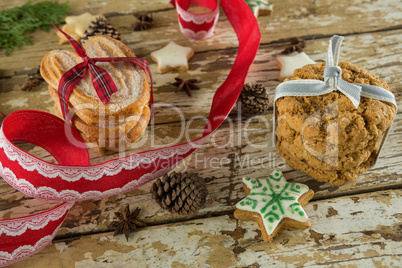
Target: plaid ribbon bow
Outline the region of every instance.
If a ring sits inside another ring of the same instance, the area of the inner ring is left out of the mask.
[[[106,70],[96,66],[96,62],[106,62],[129,61],[135,63],[148,73],[150,79],[151,89],[150,103],[151,113],[151,117],[153,117],[153,84],[148,62],[144,59],[135,57],[95,58],[91,58],[86,55],[86,52],[82,45],[72,38],[67,34],[53,24],[60,32],[64,34],[70,43],[74,48],[75,51],[84,61],[76,65],[66,72],[61,78],[59,82],[58,91],[62,113],[64,118],[69,123],[71,119],[68,110],[68,100],[71,93],[74,88],[85,76],[89,68],[93,86],[99,98],[105,106],[108,103],[112,94],[118,91],[116,86],[111,77]]]

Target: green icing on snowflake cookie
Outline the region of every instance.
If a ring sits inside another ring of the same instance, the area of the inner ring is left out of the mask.
[[[243,178],[243,182],[250,190],[250,194],[245,198],[236,204],[236,207],[241,210],[260,213],[263,223],[268,234],[271,235],[283,218],[289,218],[301,222],[307,222],[308,220],[307,215],[298,201],[299,198],[310,189],[305,185],[297,183],[290,183],[286,181],[281,171],[277,169],[266,179],[257,179]]]
[[[249,7],[250,7],[256,17],[259,12],[259,10],[271,10],[271,12],[273,8],[272,5],[268,1],[262,0],[245,0],[245,1]]]

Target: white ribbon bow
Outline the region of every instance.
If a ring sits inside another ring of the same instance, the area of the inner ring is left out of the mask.
[[[315,96],[327,94],[337,89],[350,99],[355,107],[358,108],[360,101],[360,96],[371,98],[392,103],[397,108],[395,97],[390,91],[380,87],[371,85],[356,83],[348,83],[342,79],[342,70],[338,65],[340,50],[340,48],[343,38],[342,36],[334,35],[329,42],[329,46],[327,55],[326,66],[324,70],[324,81],[308,79],[304,80],[293,80],[281,83],[276,87],[274,102],[280,97],[291,96]]]

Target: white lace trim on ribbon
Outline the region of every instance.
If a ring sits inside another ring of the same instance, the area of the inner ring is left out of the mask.
[[[28,181],[24,179],[18,178],[16,176],[10,169],[2,167],[0,162],[0,176],[5,180],[12,186],[28,196],[32,196],[41,199],[64,201],[78,201],[120,194],[124,192],[128,192],[154,179],[163,175],[171,169],[168,168],[159,170],[154,173],[149,173],[142,176],[139,180],[135,180],[131,181],[122,187],[118,188],[111,189],[104,191],[88,191],[81,193],[74,190],[66,190],[58,191],[50,187],[43,186],[41,187],[36,187]]]
[[[15,250],[11,253],[0,251],[0,267],[12,264],[30,256],[38,252],[44,248],[52,241],[59,229],[61,224],[55,229],[55,230],[52,235],[49,235],[42,238],[38,241],[36,242],[34,246],[28,245],[21,246]]]
[[[217,4],[217,7],[212,12],[205,14],[199,14],[195,15],[192,13],[187,11],[182,8],[177,4],[176,3],[176,8],[178,13],[182,18],[184,21],[188,22],[192,22],[199,25],[205,23],[209,23],[213,20],[219,15],[219,4]]]
[[[39,173],[46,178],[52,178],[59,177],[66,181],[72,182],[77,181],[82,178],[92,181],[98,180],[105,175],[111,176],[120,173],[123,169],[128,170],[133,170],[142,164],[146,165],[152,163],[158,159],[168,159],[178,155],[183,155],[187,153],[192,149],[197,148],[202,145],[202,143],[205,137],[193,142],[160,149],[131,155],[123,158],[113,160],[97,165],[85,167],[86,166],[64,166],[51,163],[39,159],[20,149],[7,140],[5,137],[2,129],[0,129],[0,148],[2,148],[9,159],[13,161],[17,161],[25,170],[32,171],[36,170]]]
[[[72,206],[75,202],[67,202],[57,207],[43,213],[37,214],[30,216],[25,217],[2,220],[0,222],[0,235],[4,233],[9,236],[19,236],[24,233],[28,230],[38,230],[44,228],[51,221],[55,221],[61,218]]]

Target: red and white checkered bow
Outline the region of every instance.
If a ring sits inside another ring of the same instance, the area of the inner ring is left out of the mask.
[[[60,32],[64,34],[72,46],[74,47],[75,51],[84,61],[76,65],[69,70],[61,77],[58,88],[61,108],[64,119],[69,123],[71,119],[68,113],[68,100],[71,93],[74,88],[85,76],[89,68],[93,86],[99,98],[105,106],[108,103],[112,94],[118,91],[118,90],[113,80],[106,70],[96,66],[96,62],[105,62],[128,61],[132,62],[136,64],[146,71],[150,77],[151,91],[150,103],[152,114],[153,116],[153,87],[152,76],[150,71],[148,62],[144,59],[136,57],[92,58],[88,57],[85,50],[82,45],[72,38],[66,33],[53,24]]]

